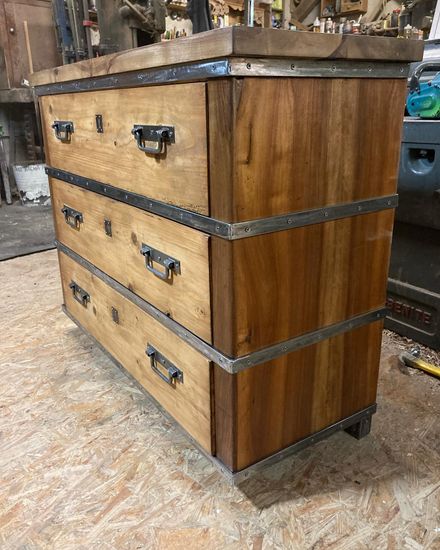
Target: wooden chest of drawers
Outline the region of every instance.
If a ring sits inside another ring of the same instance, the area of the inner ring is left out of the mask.
[[[237,28],[233,27],[35,74],[33,80],[39,102],[51,187],[66,312],[148,391],[227,475],[238,481],[260,466],[342,428],[359,437],[368,433],[375,400],[396,184],[396,178],[408,62],[422,58],[422,45],[411,41]]]

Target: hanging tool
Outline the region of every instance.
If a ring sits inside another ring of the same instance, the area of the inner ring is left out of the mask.
[[[408,352],[404,352],[399,355],[399,360],[407,366],[421,370],[439,378],[440,378],[440,368],[427,362],[420,358],[420,348],[414,347]]]

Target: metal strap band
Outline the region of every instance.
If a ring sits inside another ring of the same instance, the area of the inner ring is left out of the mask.
[[[213,235],[229,240],[233,240],[255,236],[340,219],[357,215],[375,212],[396,207],[398,203],[398,195],[392,195],[329,206],[321,208],[237,223],[229,223],[196,213],[109,185],[47,166],[46,173],[50,176],[94,192],[128,204],[204,232]]]
[[[265,348],[247,355],[236,358],[229,357],[207,343],[175,321],[110,277],[95,266],[61,243],[56,241],[58,249],[81,265],[139,308],[171,331],[211,361],[215,363],[228,372],[234,374],[251,367],[271,360],[304,347],[315,344],[329,338],[382,319],[386,316],[388,309],[381,308],[299,336]]]
[[[226,467],[220,460],[206,451],[168,412],[128,370],[93,336],[89,333],[75,317],[69,312],[65,306],[61,306],[64,312],[94,343],[124,374],[159,410],[168,420],[175,424],[178,428],[200,452],[204,456],[221,472],[230,483],[237,485],[244,481],[256,473],[322,440],[339,431],[345,430],[365,419],[369,419],[376,411],[378,405],[374,404],[343,419],[317,432],[242,470],[237,472],[233,472]]]
[[[406,78],[408,74],[409,64],[400,62],[383,62],[340,60],[318,60],[287,58],[262,58],[238,58],[230,57],[209,61],[120,73],[109,76],[93,77],[59,83],[55,83],[34,87],[37,96],[119,88],[134,87],[166,84],[178,82],[203,81],[209,79],[230,76],[249,76],[343,78]]]
[[[409,64],[392,62],[384,62],[337,60],[318,60],[251,58],[231,58],[230,63],[230,72],[231,76],[291,77],[347,78],[407,78],[409,70]]]
[[[369,419],[376,411],[378,405],[374,404],[366,408],[309,436],[270,456],[240,471],[234,473],[229,471],[223,464],[216,459],[217,465],[225,476],[234,484],[238,484],[265,468],[286,458],[322,440],[339,431],[345,430],[356,424],[364,419]]]

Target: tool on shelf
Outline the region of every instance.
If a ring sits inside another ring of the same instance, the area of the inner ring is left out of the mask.
[[[412,116],[429,119],[440,119],[440,62],[428,62],[420,63],[410,81],[409,92],[406,106],[409,114]],[[426,82],[421,83],[420,80],[423,73],[428,71],[432,72],[437,71],[434,77]]]

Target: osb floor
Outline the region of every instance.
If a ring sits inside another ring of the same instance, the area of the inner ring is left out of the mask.
[[[191,446],[175,425],[164,418],[145,397],[60,311],[61,296],[55,250],[0,263],[0,548],[5,549],[178,549],[271,548],[316,549],[440,549],[440,382],[424,374],[399,369],[396,362],[400,339],[386,337],[382,358],[379,405],[371,435],[359,442],[342,432],[271,468],[238,488],[231,487],[205,458]]]

